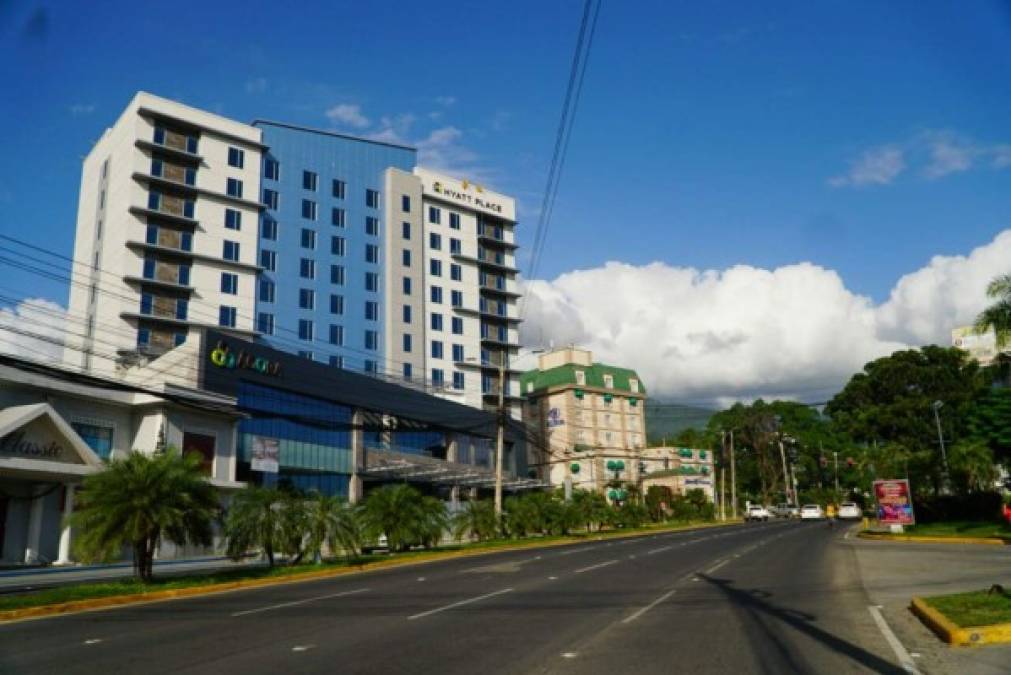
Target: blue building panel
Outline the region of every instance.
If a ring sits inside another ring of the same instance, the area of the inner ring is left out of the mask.
[[[263,302],[258,289],[255,313],[273,315],[273,334],[261,338],[269,346],[289,352],[312,352],[314,360],[326,363],[338,356],[346,368],[363,371],[367,359],[375,362],[380,370],[384,370],[385,298],[387,289],[383,288],[384,216],[384,172],[393,167],[410,173],[417,163],[414,149],[267,121],[257,121],[252,124],[262,129],[265,146],[262,188],[277,193],[276,205],[261,197],[269,205],[262,215],[258,249],[276,252],[276,269],[261,273],[261,279],[274,283],[273,302]],[[368,245],[378,246],[380,254],[377,262],[366,261]],[[375,291],[367,289],[366,276],[371,272],[381,283]],[[331,298],[334,294],[341,297],[342,314],[332,313]],[[378,302],[379,311],[367,319],[366,302]],[[379,224],[378,232],[368,232],[367,221],[371,217]],[[335,195],[334,181],[342,181],[344,196]],[[379,195],[373,206],[366,203],[369,190]],[[342,225],[334,223],[334,209],[342,209]],[[264,238],[265,223],[272,235],[276,229],[276,241]],[[340,326],[332,334],[344,344],[332,344],[330,326]],[[331,245],[334,236],[343,238],[337,247]],[[305,290],[313,290],[313,298],[306,298]],[[315,278],[305,279],[306,272],[312,272]],[[372,332],[369,345],[365,333]]]

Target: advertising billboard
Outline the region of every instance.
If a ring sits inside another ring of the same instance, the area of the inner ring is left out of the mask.
[[[255,471],[259,471],[267,473],[278,473],[279,469],[279,443],[278,439],[258,436],[252,436],[251,441],[251,469]]]
[[[874,494],[877,502],[877,515],[880,523],[890,525],[913,525],[915,522],[909,481],[905,479],[897,479],[893,480],[878,480],[873,483]]]

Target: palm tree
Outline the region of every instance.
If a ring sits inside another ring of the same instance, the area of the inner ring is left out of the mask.
[[[450,524],[445,505],[443,501],[433,496],[424,496],[418,504],[415,519],[415,524],[417,539],[426,548],[433,548],[439,543]]]
[[[370,539],[374,540],[384,535],[391,551],[402,551],[419,542],[418,521],[422,496],[418,490],[406,484],[396,484],[381,487],[371,492],[363,504],[362,515],[366,533]]]
[[[948,461],[953,476],[963,483],[969,492],[978,491],[992,490],[999,475],[995,464],[993,452],[984,440],[969,439],[955,444],[950,451]]]
[[[497,527],[493,503],[489,499],[467,501],[462,509],[456,513],[453,519],[453,526],[454,536],[458,539],[468,536],[479,541],[492,538],[496,533]],[[506,506],[507,521],[514,511],[509,507],[514,504],[510,501],[518,498],[508,498]]]
[[[986,291],[987,297],[995,301],[978,315],[975,322],[975,329],[979,334],[994,329],[998,349],[1002,349],[1011,343],[1011,274],[1006,274],[993,278],[988,285]]]
[[[266,557],[270,566],[275,565],[275,552],[281,547],[281,518],[280,493],[274,489],[251,485],[234,496],[225,521],[225,532],[227,540],[227,555],[237,561],[250,549],[259,548]]]
[[[349,562],[360,553],[361,529],[357,510],[339,497],[314,493],[306,503],[307,528],[309,533],[308,549],[317,561],[321,560],[321,550],[324,542],[332,553],[343,550]]]
[[[125,543],[132,548],[134,576],[146,583],[153,580],[153,556],[163,537],[180,545],[188,543],[205,546],[212,544],[212,526],[220,508],[217,491],[210,485],[202,471],[200,459],[194,456],[182,456],[176,449],[170,448],[165,451],[151,455],[136,451],[123,459],[113,459],[104,470],[84,478],[76,512],[69,517],[69,524],[80,532],[76,547],[84,560],[106,560],[114,557]]]

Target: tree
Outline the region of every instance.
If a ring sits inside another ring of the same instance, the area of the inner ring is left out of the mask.
[[[364,531],[372,539],[385,535],[391,551],[402,551],[416,545],[435,546],[448,526],[448,521],[443,503],[434,497],[425,497],[416,489],[406,484],[396,484],[381,487],[371,492],[364,502],[362,512]]]
[[[332,553],[342,549],[350,563],[359,553],[361,544],[361,529],[357,510],[340,497],[312,493],[306,504],[306,516],[309,535],[308,549],[317,561],[322,559],[322,547],[325,543]]]
[[[578,515],[578,522],[585,524],[588,531],[593,531],[594,527],[599,530],[601,524],[607,521],[610,508],[604,495],[594,491],[574,490],[572,494],[572,505]]]
[[[646,506],[650,517],[654,522],[659,522],[665,519],[673,497],[673,493],[670,487],[656,485],[652,485],[647,489],[645,499]]]
[[[971,435],[985,441],[992,451],[996,460],[1006,464],[1011,463],[1011,388],[992,388],[981,396],[969,413],[968,428]]]
[[[256,548],[260,549],[266,557],[270,566],[275,565],[275,552],[280,551],[282,526],[281,511],[281,496],[278,490],[251,485],[235,495],[228,510],[225,522],[225,533],[227,540],[226,554],[234,560],[238,560],[251,549]]]
[[[994,330],[998,349],[1002,349],[1011,344],[1011,273],[992,278],[986,289],[986,295],[994,302],[978,315],[975,322],[975,330],[980,333],[990,330]]]
[[[493,502],[486,500],[471,500],[466,502],[461,510],[456,513],[453,518],[453,528],[454,536],[458,539],[468,536],[479,541],[493,538],[497,531],[497,521],[495,515]],[[511,522],[516,519],[517,503],[518,497],[511,497],[506,500],[505,509],[507,520]]]
[[[962,488],[968,492],[993,490],[998,474],[991,449],[984,441],[977,439],[968,439],[955,444],[950,450],[948,460],[953,484]]]
[[[126,542],[133,552],[133,569],[135,577],[146,583],[153,580],[153,556],[163,537],[180,545],[188,543],[205,546],[212,544],[212,524],[219,511],[218,494],[203,474],[200,461],[195,457],[184,457],[175,449],[169,448],[164,452],[151,455],[135,451],[123,459],[113,459],[103,471],[86,477],[78,497],[77,509],[68,522],[78,530],[77,549],[83,560],[106,560],[114,557]]]

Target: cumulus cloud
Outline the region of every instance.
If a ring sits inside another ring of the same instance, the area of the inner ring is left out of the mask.
[[[66,310],[58,304],[41,298],[34,298],[24,300],[14,307],[0,308],[0,352],[30,359],[46,361],[59,360],[63,355],[62,343],[66,326]],[[22,333],[30,333],[34,335],[26,335]]]
[[[950,344],[950,328],[970,322],[985,303],[984,288],[989,278],[1006,271],[1011,255],[1010,229],[967,256],[936,256],[927,266],[900,279],[888,300],[878,306],[869,298],[850,291],[835,271],[806,262],[769,270],[742,265],[723,270],[701,270],[655,263],[638,267],[613,261],[597,268],[566,273],[551,281],[539,280],[525,283],[526,313],[520,340],[531,348],[575,344],[591,349],[597,360],[634,367],[643,376],[655,397],[720,403],[733,399],[774,396],[809,400],[829,396],[868,361],[900,349],[927,343]],[[522,366],[532,365],[529,356]]]
[[[96,110],[96,104],[76,103],[69,107],[70,113],[74,116],[79,116],[91,114]]]
[[[439,96],[434,99],[438,104],[447,107],[454,105],[457,99],[453,96]]]
[[[858,187],[870,185],[885,185],[890,183],[905,170],[906,166],[903,150],[894,146],[883,146],[865,151],[860,157],[852,162],[849,171],[845,174],[828,179],[829,184],[834,187],[853,186]]]
[[[326,117],[335,124],[343,125],[361,129],[370,126],[370,121],[362,112],[360,105],[356,104],[341,103],[333,106],[325,112]]]

